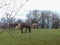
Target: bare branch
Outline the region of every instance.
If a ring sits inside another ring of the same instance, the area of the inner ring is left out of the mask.
[[[14,11],[15,5],[16,2],[14,0],[14,3],[13,10],[12,10],[10,15],[9,18],[10,19]]]
[[[0,8],[2,8],[11,4],[12,1],[11,1],[7,4],[2,5],[4,6],[0,6]]]
[[[26,2],[23,4],[21,3],[20,7],[17,8],[17,12],[15,14],[12,18],[12,19],[18,14],[21,9],[26,3]]]

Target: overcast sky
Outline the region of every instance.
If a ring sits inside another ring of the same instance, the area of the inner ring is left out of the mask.
[[[29,0],[29,2],[26,3],[21,9],[20,12],[17,15],[17,16],[16,16],[17,18],[24,18],[25,19],[26,17],[25,14],[27,14],[30,10],[38,9],[38,10],[52,10],[52,11],[55,11],[57,12],[60,13],[60,0]],[[0,8],[0,17],[1,17],[1,15],[3,15],[4,10],[7,10],[7,7],[4,7],[4,9],[3,8]],[[18,7],[19,6],[19,3],[18,2],[22,0],[18,0],[18,1],[16,0],[16,7]],[[4,0],[0,0],[0,6],[2,6],[1,4],[3,4],[4,2],[1,2],[4,1]],[[13,3],[11,3],[9,10],[11,10],[12,7],[13,7]],[[12,0],[5,0],[5,2],[7,1],[8,4],[10,1],[12,1]],[[18,5],[18,6],[17,5]]]

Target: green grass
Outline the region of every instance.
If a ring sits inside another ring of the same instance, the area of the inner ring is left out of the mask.
[[[8,33],[5,31],[1,34],[0,35],[0,45],[60,45],[60,30],[58,29],[32,29],[32,32],[30,33],[23,33],[23,34],[18,30],[17,29],[14,33],[10,34],[12,33]]]

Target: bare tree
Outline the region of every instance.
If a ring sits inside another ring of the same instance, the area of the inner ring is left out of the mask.
[[[28,21],[27,19],[27,21],[31,22],[31,24],[36,23],[38,25],[39,20],[40,18],[40,14],[41,14],[39,10],[34,10],[30,12],[27,14]],[[29,21],[29,20],[30,20],[31,21]]]
[[[58,28],[59,26],[59,17],[57,13],[53,13],[52,18],[52,28]]]
[[[2,13],[4,13],[1,18],[3,18],[4,16],[5,20],[5,21],[7,25],[8,28],[9,26],[9,24],[10,24],[13,19],[14,21],[15,16],[19,13],[21,9],[28,1],[29,0],[10,0],[10,2],[7,1],[9,0],[5,1],[7,0],[2,0],[6,2],[1,6],[0,5],[0,9],[4,9],[4,12]],[[19,6],[16,5],[17,2]],[[12,7],[10,6],[13,5]],[[3,3],[3,2],[2,1],[2,3]],[[5,8],[6,8],[6,9],[5,10]],[[11,28],[9,28],[9,29],[10,29]]]
[[[42,11],[42,24],[45,26],[43,27],[49,28],[50,18],[50,16],[52,12],[48,10],[44,10],[46,11]]]

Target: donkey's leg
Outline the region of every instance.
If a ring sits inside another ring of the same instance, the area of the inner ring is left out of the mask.
[[[23,33],[23,28],[21,28],[21,33]]]
[[[29,27],[29,34],[31,31],[31,27]]]
[[[25,31],[27,34],[27,27]]]

